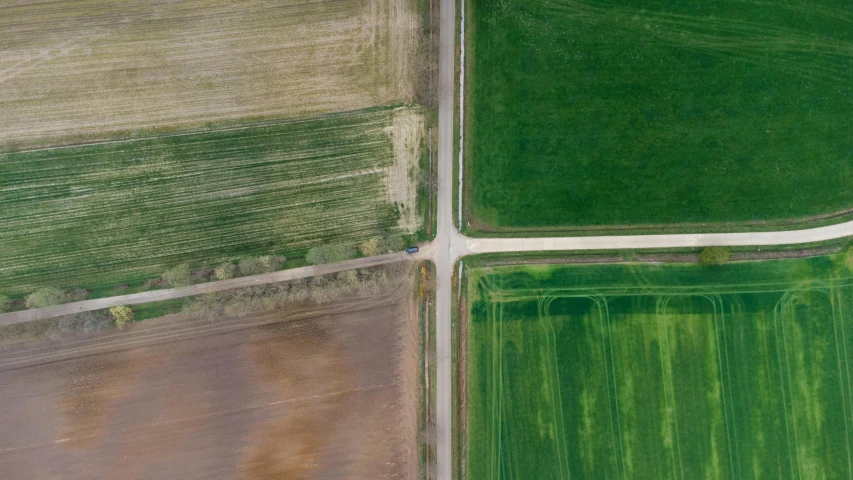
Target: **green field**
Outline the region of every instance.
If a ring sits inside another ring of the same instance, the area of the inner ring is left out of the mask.
[[[853,479],[853,274],[850,257],[841,254],[832,257],[740,263],[710,269],[694,265],[628,265],[522,266],[475,268],[469,274],[467,475],[470,480],[523,478],[548,479]]]
[[[853,3],[830,0],[807,2],[632,0],[467,0],[466,209],[474,231],[551,229],[565,231],[603,226],[639,226],[802,219],[853,208],[853,122]]]
[[[399,118],[417,118],[420,114],[411,109],[378,108],[258,126],[223,129],[145,139],[0,154],[0,294],[19,295],[43,285],[98,288],[155,277],[180,262],[214,262],[246,254],[277,253],[295,256],[320,243],[362,240],[377,234],[402,233],[397,227],[400,210],[389,197],[389,169],[398,157],[392,135]]]

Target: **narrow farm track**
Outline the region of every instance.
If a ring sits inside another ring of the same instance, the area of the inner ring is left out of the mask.
[[[453,303],[451,299],[453,269],[458,259],[468,254],[506,252],[693,247],[707,246],[782,245],[824,241],[853,235],[853,221],[819,228],[776,232],[650,235],[531,238],[469,238],[459,234],[453,222],[453,182],[453,166],[454,154],[453,147],[456,76],[455,56],[459,50],[464,57],[464,45],[457,46],[457,40],[464,37],[464,32],[456,37],[456,0],[441,0],[441,30],[439,100],[438,199],[438,235],[433,243],[437,273],[437,310],[436,314],[437,356],[437,470],[439,479],[451,479],[453,462],[452,441],[452,394],[451,325]],[[593,8],[581,2],[568,2],[575,8]],[[460,69],[460,84],[463,77]]]
[[[43,308],[14,312],[0,315],[0,325],[8,325],[71,314],[108,308],[120,305],[132,305],[181,298],[249,286],[275,283],[302,278],[317,276],[347,270],[377,266],[418,258],[427,258],[426,253],[409,257],[403,252],[364,258],[342,262],[284,270],[270,273],[199,284],[181,288],[157,290],[133,294],[88,300]]]

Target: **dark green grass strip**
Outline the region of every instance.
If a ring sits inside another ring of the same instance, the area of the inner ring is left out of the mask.
[[[393,163],[392,144],[383,129],[391,125],[393,109],[372,109],[268,125],[103,144],[32,151],[0,155],[0,253],[0,292],[7,294],[25,293],[40,285],[79,286],[96,289],[157,275],[174,264],[186,261],[202,262],[261,252],[298,253],[323,242],[362,239],[388,231],[396,225],[396,207],[388,202],[381,169]]]
[[[834,256],[733,264],[711,269],[693,265],[604,265],[491,267],[471,270],[468,390],[469,434],[468,479],[552,478],[570,479],[635,478],[678,479],[853,478],[853,272],[848,254]]]
[[[853,102],[853,4],[824,0],[806,4],[747,1],[677,1],[471,0],[469,52],[472,62],[466,142],[469,186],[467,196],[474,230],[596,227],[767,221],[811,217],[849,209],[853,204],[853,139],[850,113]]]

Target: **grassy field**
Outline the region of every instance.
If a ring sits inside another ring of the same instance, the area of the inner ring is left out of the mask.
[[[711,269],[691,264],[636,265],[514,266],[474,269],[469,275],[468,384],[468,479],[529,478],[595,479],[636,478],[675,479],[830,479],[853,478],[853,275],[849,253],[832,256],[733,264]]]
[[[241,255],[275,252],[293,256],[324,242],[354,241],[389,232],[410,233],[419,226],[415,208],[416,188],[412,171],[417,167],[423,124],[420,109],[399,107],[370,109],[256,126],[126,141],[0,154],[0,249],[3,259],[0,269],[0,293],[11,295],[26,293],[41,285],[98,288],[155,276],[183,261],[212,262]]]
[[[631,226],[763,221],[810,217],[848,209],[853,206],[853,139],[849,114],[853,101],[853,4],[826,0],[802,4],[749,1],[698,2],[615,0],[599,2],[567,0],[469,0],[466,29],[468,66],[466,207],[473,231],[569,230],[594,226]]]
[[[169,1],[41,0],[4,5],[0,28],[0,143],[39,144],[73,141],[80,137],[106,138],[143,129],[171,129],[244,119],[291,117],[416,101],[420,65],[418,60],[422,31],[422,7],[414,0],[304,0],[223,2],[218,0]]]

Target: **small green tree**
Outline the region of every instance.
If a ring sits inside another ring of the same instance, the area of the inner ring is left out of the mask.
[[[237,266],[231,263],[227,263],[219,266],[214,269],[213,275],[216,280],[225,280],[233,278],[235,274]]]
[[[729,261],[731,255],[730,250],[726,247],[716,246],[704,248],[700,254],[700,262],[704,265],[712,266],[715,265],[722,265]]]
[[[130,307],[124,306],[117,306],[109,309],[109,312],[112,316],[115,322],[116,327],[121,330],[129,323],[133,321],[134,317],[134,312]]]
[[[12,303],[8,296],[2,295],[0,295],[0,313],[4,313],[8,312],[11,308],[12,307]]]
[[[67,301],[67,295],[65,291],[56,287],[52,287],[44,287],[31,294],[26,297],[25,304],[27,308],[41,308],[60,304]]]
[[[258,258],[248,258],[242,259],[239,263],[239,267],[241,275],[255,275],[265,273],[264,263]]]
[[[344,286],[351,287],[357,285],[359,280],[357,270],[346,270],[337,273],[337,278]]]
[[[260,256],[260,260],[263,266],[265,274],[266,273],[275,271],[280,270],[287,258],[280,256],[272,255]]]
[[[397,235],[383,238],[380,244],[380,253],[386,253],[399,251],[404,249],[406,246],[404,239]]]
[[[192,285],[192,273],[189,264],[181,264],[169,270],[163,274],[163,278],[173,287],[182,287]]]
[[[362,255],[366,257],[375,256],[379,255],[381,253],[380,246],[381,239],[378,237],[373,237],[360,244],[358,248]]]
[[[305,259],[310,264],[316,265],[343,261],[355,258],[356,254],[356,250],[353,246],[344,244],[337,244],[335,245],[324,245],[312,248],[307,253]]]

